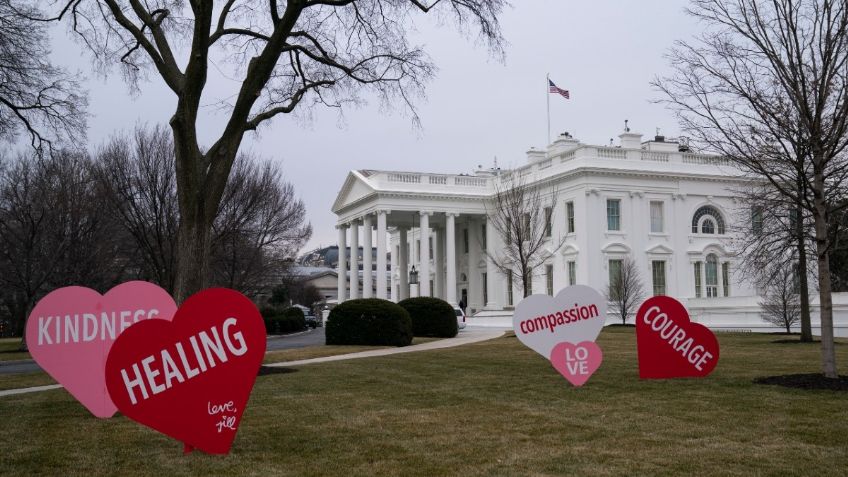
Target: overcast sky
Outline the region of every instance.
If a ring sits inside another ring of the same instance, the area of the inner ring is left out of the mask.
[[[485,48],[456,34],[451,28],[420,24],[414,39],[423,44],[438,68],[436,78],[427,87],[427,99],[417,104],[423,127],[414,129],[409,116],[401,110],[388,114],[375,102],[343,112],[316,110],[311,122],[280,116],[268,127],[246,137],[245,146],[262,156],[281,162],[287,179],[293,182],[304,203],[315,234],[305,249],[336,243],[335,217],[329,210],[349,169],[382,169],[454,173],[473,171],[479,164],[489,167],[496,155],[501,168],[524,164],[526,149],[544,146],[546,138],[546,72],[558,86],[571,91],[571,100],[551,95],[552,137],[565,130],[587,144],[606,144],[621,132],[624,119],[629,119],[632,130],[652,136],[658,126],[667,137],[678,134],[673,116],[662,106],[650,102],[658,96],[648,85],[652,78],[669,70],[664,54],[677,39],[688,39],[699,30],[698,24],[684,14],[684,0],[610,1],[516,0],[501,18],[508,45],[504,62],[491,58]],[[166,123],[174,109],[175,98],[155,73],[134,98],[117,73],[105,79],[89,74],[90,101],[89,142],[95,146],[118,130],[132,128],[137,122]],[[55,35],[54,56],[58,62],[88,73],[90,62],[62,30]],[[208,107],[201,136],[209,143],[224,117]],[[232,83],[221,77],[210,79],[210,93],[231,94]]]

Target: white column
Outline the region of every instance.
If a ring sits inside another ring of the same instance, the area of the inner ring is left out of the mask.
[[[433,296],[439,298],[443,298],[443,264],[442,266],[443,253],[440,244],[443,233],[436,229],[434,229],[432,234],[433,248],[434,287]]]
[[[481,222],[475,219],[468,220],[468,236],[469,244],[468,267],[468,308],[477,311],[483,308],[482,295],[481,275],[478,266],[481,259],[481,247],[479,233]]]
[[[399,301],[409,298],[409,281],[408,283],[409,271],[408,261],[409,255],[409,247],[406,228],[399,228],[400,253],[398,259],[399,269],[398,271],[399,275],[400,291],[398,297]]]
[[[372,219],[370,215],[366,215],[363,220],[363,293],[362,298],[373,298],[373,280],[372,276],[373,262],[372,227]]]
[[[430,235],[429,218],[432,212],[421,211],[420,214],[421,223],[420,232],[420,241],[421,253],[419,277],[419,296],[430,296],[430,271],[431,267],[430,258],[429,239]]]
[[[497,256],[497,232],[494,227],[493,222],[487,218],[486,223],[486,248],[487,252],[486,263],[488,301],[485,305],[486,309],[498,309],[500,296],[499,277],[499,271],[491,257]]]
[[[446,300],[452,305],[457,305],[456,263],[455,226],[455,219],[458,214],[450,212],[446,214],[446,227],[445,231],[446,245]]]
[[[701,263],[700,271],[701,279],[701,297],[706,299],[707,295],[706,269],[706,258]]]
[[[359,292],[359,262],[358,258],[359,244],[359,227],[358,220],[353,220],[350,225],[351,236],[350,263],[350,299],[357,299],[360,297]]]
[[[390,300],[395,303],[399,301],[398,293],[399,286],[399,282],[395,275],[399,275],[399,265],[398,261],[400,244],[398,239],[397,246],[393,245],[393,241],[389,240],[389,246],[391,250],[390,255],[390,272],[389,276],[390,292]],[[391,236],[395,236],[393,232]]]
[[[337,301],[339,303],[343,302],[346,298],[347,280],[346,251],[347,246],[346,241],[346,231],[347,227],[344,225],[337,226],[338,232],[338,261],[337,270],[338,278]]]
[[[387,289],[386,270],[386,218],[387,212],[384,210],[377,213],[377,255],[376,288],[376,298],[387,299],[386,291]],[[394,255],[392,252],[392,258],[394,261]],[[395,268],[392,265],[392,270]],[[388,283],[391,284],[391,279]]]

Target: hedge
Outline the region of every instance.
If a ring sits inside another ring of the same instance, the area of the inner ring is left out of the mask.
[[[262,313],[266,328],[267,334],[285,334],[300,331],[306,329],[306,324],[304,314],[299,308],[293,307],[281,311],[270,308],[262,309]]]
[[[338,305],[331,310],[327,321],[325,335],[327,345],[375,345],[406,346],[410,344],[413,338],[411,320],[406,310],[394,303],[386,300],[371,298],[348,300]]]
[[[408,312],[412,321],[413,336],[450,338],[456,336],[458,332],[458,327],[456,313],[451,305],[443,300],[431,297],[416,297],[403,300],[397,303]]]

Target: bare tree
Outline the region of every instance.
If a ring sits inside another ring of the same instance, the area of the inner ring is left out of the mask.
[[[104,194],[110,199],[108,207],[132,240],[125,252],[127,259],[134,264],[138,278],[151,281],[170,291],[174,290],[176,267],[176,241],[179,218],[175,180],[173,176],[174,160],[173,145],[169,131],[159,126],[148,127],[138,126],[131,135],[117,134],[99,148],[97,153],[99,182]]]
[[[565,237],[553,237],[551,227],[554,207],[556,203],[557,191],[552,189],[550,196],[542,196],[542,185],[538,183],[527,184],[522,176],[517,171],[496,180],[496,193],[492,203],[487,206],[487,218],[503,243],[503,247],[492,254],[486,249],[487,256],[504,275],[511,276],[513,281],[521,284],[524,296],[532,295],[532,278],[536,270],[544,266],[546,262],[565,242]]]
[[[237,289],[252,297],[268,290],[270,285],[310,237],[312,232],[311,226],[306,220],[305,206],[302,201],[296,198],[293,184],[283,181],[281,170],[274,163],[268,162],[259,163],[252,157],[243,154],[237,159],[221,204],[221,209],[214,224],[213,254],[214,258],[213,277],[215,284]]]
[[[682,128],[707,150],[723,154],[748,173],[763,178],[794,204],[810,212],[813,220],[820,306],[823,375],[830,378],[837,377],[833,335],[832,287],[829,259],[830,242],[828,231],[831,215],[846,207],[833,199],[844,191],[848,169],[845,165],[845,149],[848,143],[848,5],[845,1],[831,0],[800,2],[789,0],[693,0],[689,12],[708,28],[694,43],[680,43],[670,54],[674,74],[654,82],[668,104],[677,111]]]
[[[789,261],[796,265],[798,284],[799,318],[802,342],[812,342],[808,276],[816,274],[809,266],[815,263],[813,230],[811,214],[775,189],[767,183],[754,183],[745,188],[734,191],[742,206],[736,210],[737,219],[734,223],[740,224],[735,231],[734,247],[741,259],[741,266],[737,269],[742,275],[760,288],[767,291],[772,284],[784,280],[782,268],[774,268],[773,263],[783,263]]]
[[[306,221],[304,203],[296,197],[293,185],[285,180],[279,167],[270,161],[262,162],[246,154],[239,154],[215,219],[211,249],[214,259],[210,284],[233,288],[253,297],[270,287],[285,267],[284,261],[293,257],[311,235],[311,227]],[[171,291],[175,290],[177,233],[179,220],[178,199],[173,170],[175,159],[171,135],[165,128],[138,126],[132,135],[118,134],[98,151],[100,185],[111,200],[111,209],[133,241],[133,247],[126,252],[136,266],[140,278],[152,280]]]
[[[11,312],[16,334],[22,333],[27,316],[37,300],[54,288],[71,285],[87,286],[102,290],[110,287],[119,280],[124,272],[119,257],[120,228],[110,218],[105,205],[106,199],[98,193],[88,159],[82,155],[57,152],[55,156],[21,155],[5,169],[0,177],[0,288],[3,292],[6,306]]]
[[[610,261],[610,267],[619,267],[619,270],[610,269],[610,281],[605,290],[605,295],[609,303],[610,310],[621,319],[623,325],[627,323],[627,318],[634,315],[645,298],[644,284],[637,263],[628,255],[627,257],[620,261]]]
[[[384,105],[404,104],[414,113],[413,100],[423,93],[423,84],[433,75],[434,67],[424,50],[410,43],[407,35],[416,14],[436,14],[441,21],[453,19],[461,30],[477,29],[482,40],[499,53],[502,41],[498,19],[506,0],[303,0],[258,2],[254,0],[201,1],[161,0],[120,2],[116,0],[61,0],[51,20],[67,19],[102,68],[118,63],[132,86],[153,70],[177,97],[170,125],[174,136],[176,177],[180,214],[176,295],[178,301],[207,286],[211,279],[212,228],[229,175],[245,135],[280,114],[292,113],[299,107],[321,104],[336,107],[363,101],[363,92],[377,96]],[[218,104],[230,114],[219,137],[205,149],[198,141],[197,120],[202,103],[216,101],[204,96],[210,66],[213,61],[219,68],[232,67],[225,75],[237,79],[238,91]]]
[[[775,262],[769,267],[768,280],[764,285],[765,291],[764,297],[759,303],[762,310],[762,319],[771,324],[785,328],[787,334],[791,333],[791,327],[799,322],[801,307],[797,288],[796,271],[792,265],[784,262]]]
[[[0,0],[0,140],[14,141],[19,131],[23,130],[28,136],[33,147],[39,149],[60,142],[71,145],[68,139],[78,140],[85,135],[86,116],[83,111],[87,105],[86,96],[81,92],[78,78],[49,63],[48,33],[44,24],[32,19],[39,15],[39,11],[28,3],[16,0]]]

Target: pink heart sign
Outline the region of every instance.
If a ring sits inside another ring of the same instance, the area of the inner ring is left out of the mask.
[[[565,342],[557,344],[553,349],[550,358],[553,367],[573,385],[578,387],[583,385],[599,367],[602,361],[603,355],[601,349],[595,342],[589,341],[586,341],[576,344]]]
[[[583,285],[574,285],[563,289],[554,297],[546,295],[531,295],[520,302],[516,307],[513,317],[513,325],[515,334],[524,344],[551,361],[554,368],[575,386],[582,386],[600,366],[602,359],[601,349],[594,342],[605,324],[607,312],[607,301],[596,289]]]
[[[171,296],[163,289],[151,283],[140,281],[130,281],[114,287],[104,295],[85,287],[72,286],[54,290],[38,302],[29,316],[26,328],[26,340],[29,351],[36,363],[58,382],[94,415],[101,418],[111,417],[117,410],[107,391],[105,379],[106,359],[115,339],[130,326],[142,320],[155,319],[170,321],[178,309]]]
[[[578,343],[585,341],[595,341],[605,323],[607,314],[607,300],[593,288],[583,285],[574,285],[563,289],[554,297],[536,294],[525,298],[516,306],[513,318],[514,333],[523,343],[547,359],[556,345],[563,342]]]

